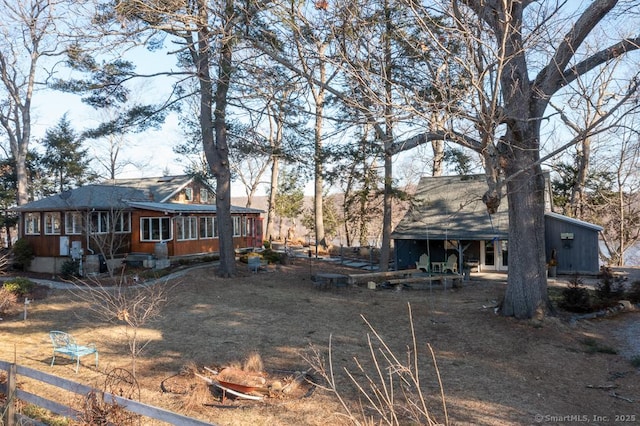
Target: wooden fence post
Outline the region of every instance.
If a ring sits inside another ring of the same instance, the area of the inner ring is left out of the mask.
[[[15,426],[15,402],[17,383],[17,367],[15,363],[11,363],[9,367],[7,374],[7,395],[4,423],[7,426]]]

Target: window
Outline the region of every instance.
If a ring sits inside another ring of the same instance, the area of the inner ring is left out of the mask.
[[[111,233],[131,233],[131,217],[130,212],[118,212],[100,211],[91,213],[91,232],[100,234]]]
[[[149,217],[147,218],[141,218],[141,241],[145,241],[149,242],[154,241],[165,241],[171,239],[171,225],[170,218],[166,217]]]
[[[218,233],[216,217],[200,217],[200,239],[216,238],[218,237]]]
[[[234,237],[241,236],[242,234],[242,223],[241,219],[243,219],[239,216],[234,216],[232,217],[233,223],[233,235]]]
[[[184,192],[185,198],[185,200],[189,201],[193,201],[193,189],[191,188],[185,188]]]
[[[254,236],[255,234],[254,230],[255,226],[255,218],[251,217],[248,217],[246,220],[247,231],[246,234],[248,236]]]
[[[44,227],[45,235],[59,235],[61,232],[61,216],[60,212],[45,212],[44,215]]]
[[[36,235],[40,234],[40,213],[27,213],[25,216],[25,234]]]
[[[209,199],[209,193],[207,189],[205,188],[201,188],[200,191],[200,203],[208,203]]]
[[[109,217],[108,212],[104,211],[97,212],[93,212],[91,215],[91,232],[98,234],[103,234],[109,232]]]
[[[193,240],[197,239],[197,217],[187,216],[189,217],[180,217],[176,218],[176,224],[177,240]]]
[[[69,235],[74,234],[82,234],[82,217],[81,213],[77,212],[65,212],[65,233]]]
[[[113,215],[114,219],[114,223],[113,230],[116,233],[131,233],[131,216],[130,212],[118,212]]]

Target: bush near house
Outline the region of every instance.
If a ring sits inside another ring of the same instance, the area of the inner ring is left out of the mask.
[[[562,292],[562,297],[558,304],[559,307],[570,312],[581,313],[590,312],[592,308],[591,298],[588,289],[583,285],[583,281],[577,277],[571,279],[569,284]]]
[[[34,257],[33,249],[25,239],[18,239],[14,244],[12,248],[13,260],[13,268],[20,270],[25,271],[31,266],[31,262]]]
[[[626,287],[622,277],[615,276],[610,270],[603,270],[602,280],[592,289],[587,288],[582,281],[577,275],[572,277],[567,287],[561,290],[560,296],[557,300],[558,307],[568,312],[581,313],[587,313],[600,311],[610,309],[618,306],[621,300],[627,300],[633,304],[640,304],[640,281],[635,281],[630,284],[629,288]]]
[[[630,289],[627,294],[627,299],[632,303],[636,304],[640,303],[640,281],[635,281],[630,284]]]
[[[252,256],[259,256],[263,260],[270,264],[277,264],[282,263],[283,253],[276,252],[270,249],[266,249],[259,253],[252,253],[254,252],[244,254],[239,257],[239,260],[244,263],[248,263],[248,258]]]
[[[24,297],[33,291],[35,284],[27,278],[21,277],[16,277],[6,281],[5,281],[2,287],[7,291],[20,297]]]

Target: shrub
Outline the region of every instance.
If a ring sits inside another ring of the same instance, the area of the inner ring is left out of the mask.
[[[28,279],[23,277],[17,277],[7,281],[3,284],[3,288],[13,294],[20,296],[24,296],[28,294],[32,291],[34,287],[34,283]]]
[[[4,316],[11,313],[16,310],[17,302],[17,295],[14,293],[8,290],[2,286],[0,289],[0,316]]]
[[[79,260],[70,259],[64,262],[61,266],[61,277],[69,279],[67,278],[79,277],[80,275],[79,268],[80,270],[80,264]]]
[[[626,296],[627,299],[632,303],[636,304],[640,303],[640,281],[635,281],[631,283],[630,288]]]
[[[17,269],[25,271],[30,267],[32,260],[34,256],[33,251],[31,247],[28,242],[24,239],[18,239],[14,244],[12,248],[13,258],[13,266]]]
[[[616,277],[609,268],[604,268],[602,275],[602,281],[597,284],[595,290],[596,298],[607,308],[612,302],[616,302],[624,298],[624,283],[621,277]]]
[[[558,305],[563,309],[572,312],[582,313],[592,311],[592,306],[590,296],[588,290],[584,287],[581,278],[575,277],[571,279],[567,288],[563,289],[562,293],[562,297]]]
[[[276,252],[270,249],[265,249],[262,253],[262,258],[271,264],[278,263],[280,263],[281,259],[281,253]]]

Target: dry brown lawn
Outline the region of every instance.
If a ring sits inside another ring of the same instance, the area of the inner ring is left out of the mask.
[[[591,424],[640,422],[640,372],[630,361],[640,355],[628,340],[640,321],[640,313],[628,313],[606,318],[571,323],[564,317],[548,318],[542,321],[523,321],[497,316],[492,308],[505,290],[505,276],[477,276],[457,289],[435,285],[429,290],[370,290],[365,287],[327,290],[317,290],[309,277],[319,271],[355,273],[359,271],[305,259],[271,272],[249,273],[241,263],[235,279],[216,279],[214,266],[195,268],[172,280],[177,284],[161,318],[141,331],[150,341],[137,363],[142,402],[222,425],[350,425],[333,393],[318,388],[310,395],[284,399],[273,398],[260,402],[227,399],[223,402],[200,378],[175,375],[205,366],[217,368],[240,363],[254,352],[261,356],[266,371],[281,375],[310,368],[302,356],[313,345],[327,355],[330,336],[338,386],[349,404],[356,408],[359,398],[343,371],[356,371],[355,358],[369,371],[373,368],[366,336],[370,332],[360,315],[366,318],[393,351],[404,359],[412,342],[407,306],[411,306],[419,352],[421,384],[434,417],[441,422],[446,419],[439,401],[438,380],[426,344],[433,348],[443,385],[450,424],[510,425],[515,424],[572,424],[571,420],[590,420]],[[26,322],[20,314],[0,321],[0,358],[101,388],[107,372],[117,367],[130,369],[131,363],[122,324],[97,322],[85,305],[66,290],[51,290],[45,298],[32,302]],[[96,370],[90,357],[84,358],[78,375],[69,361],[50,367],[51,349],[47,331],[55,329],[71,332],[81,343],[96,342],[100,352],[100,365]],[[162,381],[176,386],[175,378],[182,378],[188,393],[162,392]],[[22,379],[20,386],[33,392],[34,383]]]

